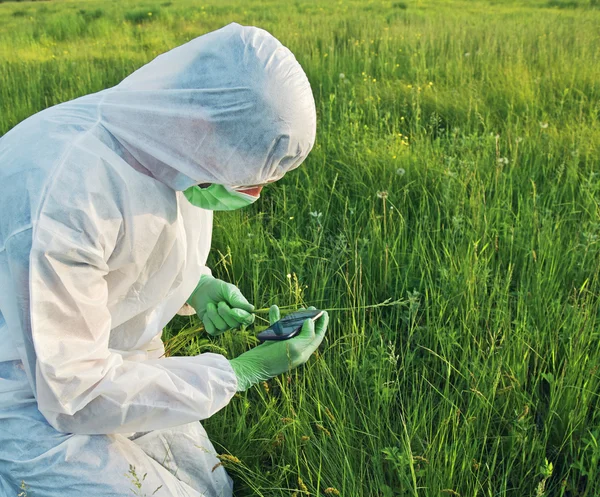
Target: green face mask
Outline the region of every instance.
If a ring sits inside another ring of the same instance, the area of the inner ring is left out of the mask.
[[[193,186],[183,191],[183,193],[190,203],[196,206],[207,210],[218,211],[229,211],[245,207],[256,201],[258,197],[239,192],[225,186],[216,184],[212,184],[206,188],[201,188],[198,186]]]

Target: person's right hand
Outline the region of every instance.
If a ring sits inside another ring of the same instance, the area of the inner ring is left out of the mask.
[[[229,329],[233,329],[243,325],[251,325],[254,321],[254,306],[248,302],[239,289],[234,285],[208,275],[202,275],[196,288],[186,303],[193,307],[202,321],[206,331],[212,336],[217,336]]]
[[[267,341],[229,361],[236,375],[238,382],[237,391],[243,391],[255,384],[266,380],[295,368],[307,361],[323,340],[329,320],[328,313],[324,312],[322,316],[315,322],[309,319],[304,322],[301,332],[295,337],[287,340],[277,341]],[[274,304],[269,310],[269,320],[272,325],[280,319],[279,308]],[[315,309],[313,306],[308,309]]]

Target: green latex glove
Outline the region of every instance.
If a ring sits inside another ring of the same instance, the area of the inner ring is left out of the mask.
[[[193,307],[202,321],[207,332],[213,336],[217,336],[230,329],[236,328],[243,324],[248,326],[254,322],[255,316],[251,314],[254,310],[254,306],[248,302],[236,286],[208,275],[202,275],[196,288],[186,303]]]
[[[242,391],[259,382],[268,380],[275,376],[295,368],[305,363],[319,346],[324,338],[329,319],[327,312],[326,312],[315,322],[309,319],[304,322],[301,332],[295,337],[287,340],[279,341],[267,341],[229,361],[236,375],[238,382],[237,390]],[[269,320],[272,325],[280,319],[280,312],[278,307],[274,305],[269,310]],[[315,309],[313,306],[308,309]]]

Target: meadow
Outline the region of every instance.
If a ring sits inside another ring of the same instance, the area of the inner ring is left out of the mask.
[[[423,0],[243,1],[60,0],[45,2],[7,2],[0,4],[0,135],[30,115],[46,107],[111,86],[160,53],[232,21],[268,29],[295,53],[311,81],[318,109],[317,143],[305,164],[263,191],[262,198],[248,209],[215,215],[214,241],[209,263],[216,276],[235,283],[258,309],[259,330],[273,302],[288,310],[307,304],[330,310],[331,324],[324,344],[305,366],[235,396],[230,405],[203,423],[235,482],[235,496],[340,495],[346,497],[515,496],[599,496],[600,490],[600,9],[596,1]],[[176,317],[164,333],[170,354],[196,354],[213,350],[232,358],[257,343],[253,328],[210,339],[195,318]]]

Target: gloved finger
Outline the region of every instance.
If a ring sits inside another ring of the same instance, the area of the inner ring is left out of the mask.
[[[229,327],[225,321],[221,317],[218,313],[217,309],[214,303],[208,303],[206,307],[206,315],[212,322],[216,328],[216,329],[221,331],[225,331],[229,329]]]
[[[308,310],[316,310],[316,307],[314,306],[310,306],[309,305]]]
[[[226,294],[226,298],[229,304],[233,308],[239,308],[244,310],[248,312],[254,312],[254,305],[250,304],[240,291],[235,285],[229,283],[228,288]]]
[[[232,309],[228,306],[226,302],[219,302],[217,309],[219,316],[225,321],[229,328],[235,328],[239,326],[240,322],[236,320],[234,315],[232,315]]]
[[[319,344],[323,339],[328,326],[329,320],[329,314],[325,311],[322,316],[317,319],[315,325],[315,334],[317,339],[319,339]]]
[[[218,333],[216,328],[208,316],[205,316],[202,320],[205,329],[208,334],[212,336],[216,336],[221,333]]]
[[[315,335],[315,327],[314,323],[310,318],[304,321],[301,330],[297,337],[290,339],[293,340],[299,338],[304,340],[310,342],[314,339]]]
[[[229,313],[230,317],[236,320],[238,326],[240,324],[249,325],[253,323],[255,319],[255,315],[247,312],[241,309],[231,309]]]
[[[272,325],[281,319],[280,315],[280,311],[277,305],[272,305],[269,310],[269,323]]]

